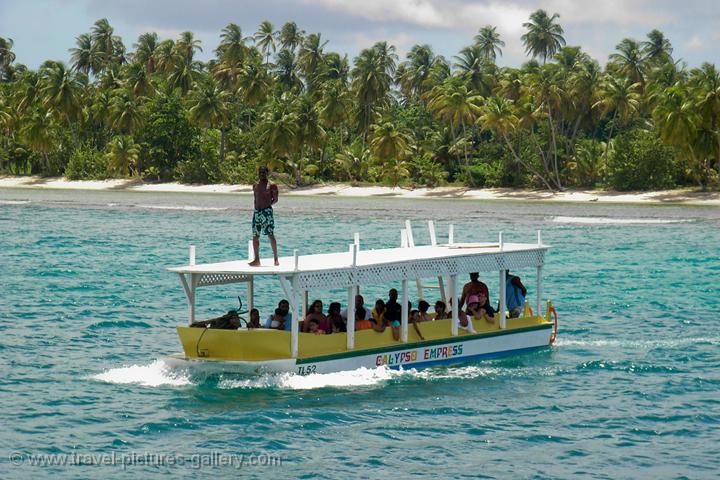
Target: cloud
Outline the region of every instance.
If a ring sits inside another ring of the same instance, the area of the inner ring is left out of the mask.
[[[704,47],[704,43],[700,36],[699,35],[695,35],[689,39],[685,44],[685,47],[692,50],[696,50],[701,49]]]

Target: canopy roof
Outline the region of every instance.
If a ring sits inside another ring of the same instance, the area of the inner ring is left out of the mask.
[[[170,272],[198,276],[197,286],[242,282],[259,275],[284,277],[296,281],[299,288],[336,288],[357,285],[382,283],[396,280],[426,278],[467,273],[477,271],[493,271],[541,266],[544,262],[545,253],[549,246],[535,244],[505,243],[501,246],[497,243],[477,243],[393,248],[370,250],[358,250],[356,258],[352,251],[337,253],[302,255],[294,256],[280,257],[278,266],[271,265],[272,259],[264,259],[261,267],[250,267],[247,260],[191,265],[169,268]]]

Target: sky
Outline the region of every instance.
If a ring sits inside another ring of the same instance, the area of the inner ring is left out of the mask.
[[[401,60],[414,44],[429,43],[436,53],[451,59],[461,48],[472,43],[479,28],[488,24],[496,26],[506,44],[498,64],[516,66],[528,60],[520,38],[525,30],[522,25],[533,11],[542,8],[552,14],[558,12],[568,45],[578,45],[604,65],[618,42],[627,37],[643,40],[650,30],[658,28],[670,39],[674,48],[673,57],[694,68],[705,62],[720,63],[720,0],[371,0],[0,0],[0,37],[13,38],[17,61],[35,69],[47,59],[68,61],[77,36],[90,31],[93,23],[100,18],[107,18],[130,51],[140,33],[155,31],[162,38],[177,38],[182,31],[192,31],[202,42],[203,51],[198,57],[203,60],[211,58],[222,28],[231,22],[240,25],[245,35],[252,35],[263,20],[270,20],[278,30],[285,21],[293,20],[308,33],[321,32],[323,40],[329,40],[325,50],[347,53],[351,60],[361,49],[381,40],[394,44]]]

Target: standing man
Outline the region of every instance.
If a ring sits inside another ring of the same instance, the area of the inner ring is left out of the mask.
[[[461,311],[466,299],[473,295],[484,294],[486,298],[489,298],[488,288],[486,284],[479,280],[479,272],[474,272],[470,274],[470,282],[466,283],[463,288],[462,294],[459,302],[458,311]]]
[[[274,265],[279,265],[276,240],[274,236],[274,221],[272,205],[278,201],[278,190],[277,185],[270,183],[268,179],[268,171],[267,167],[263,166],[259,168],[259,181],[253,185],[254,199],[254,213],[252,223],[253,242],[254,254],[254,260],[248,264],[251,266],[260,266],[259,245],[259,239],[260,235],[267,235],[270,241],[274,257]]]

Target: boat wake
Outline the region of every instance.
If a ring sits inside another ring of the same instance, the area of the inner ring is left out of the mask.
[[[696,337],[680,338],[664,339],[640,341],[609,339],[596,339],[580,340],[570,339],[559,337],[554,346],[561,347],[567,346],[590,347],[626,347],[640,349],[673,348],[683,348],[695,345],[720,345],[720,337]]]
[[[135,384],[152,387],[165,386],[182,386],[191,385],[192,383],[186,371],[175,370],[171,368],[162,360],[159,359],[148,365],[134,365],[117,368],[113,368],[91,377],[92,379],[109,383],[122,384]]]
[[[551,368],[543,368],[516,366],[483,366],[471,365],[422,369],[394,370],[384,366],[376,368],[360,368],[355,370],[322,374],[299,375],[294,373],[268,373],[251,377],[245,375],[194,373],[185,368],[176,369],[159,359],[150,364],[126,366],[107,370],[89,378],[102,382],[118,384],[134,384],[151,387],[199,385],[207,382],[222,390],[309,390],[330,388],[339,389],[351,389],[359,387],[380,387],[394,381],[440,381],[484,378],[492,380],[505,378],[549,376],[559,373]]]
[[[0,205],[23,205],[31,203],[31,201],[29,200],[0,200]]]
[[[601,217],[586,217],[564,216],[556,216],[551,218],[554,223],[580,224],[597,225],[621,225],[644,224],[661,224],[684,223],[692,221],[693,220],[681,219],[659,219],[637,218],[623,218]]]

